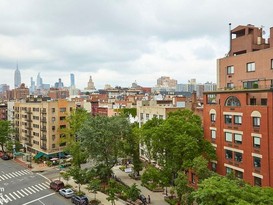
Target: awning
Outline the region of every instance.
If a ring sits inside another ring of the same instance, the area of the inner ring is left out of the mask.
[[[38,152],[35,156],[35,157],[33,158],[38,159],[44,155],[44,153],[40,152]]]

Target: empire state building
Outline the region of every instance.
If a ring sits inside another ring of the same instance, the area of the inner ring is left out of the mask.
[[[14,84],[15,88],[18,88],[21,84],[21,75],[19,69],[18,70],[18,66],[17,64],[17,69],[15,70],[14,79]]]

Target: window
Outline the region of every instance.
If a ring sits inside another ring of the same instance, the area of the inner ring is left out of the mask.
[[[234,136],[234,140],[236,144],[242,144],[242,135],[240,134],[235,133]]]
[[[55,113],[55,108],[52,108],[52,113]]]
[[[54,117],[52,117],[52,122],[55,122],[56,118]]]
[[[52,131],[55,131],[55,126],[52,126]]]
[[[227,66],[227,74],[233,74],[234,72],[234,66]]]
[[[65,120],[65,116],[61,116],[60,119],[60,121],[64,121]]]
[[[250,105],[256,105],[256,98],[250,98]]]
[[[234,84],[232,83],[227,83],[227,88],[234,88]]]
[[[243,172],[236,170],[235,171],[235,176],[240,179],[243,179]]]
[[[261,101],[261,105],[267,105],[267,99],[266,98],[262,98]]]
[[[225,124],[231,124],[232,122],[232,115],[227,115],[223,116],[225,117]]]
[[[227,167],[226,168],[226,175],[231,174],[233,170],[231,168]]]
[[[273,59],[271,59],[271,69],[273,69]]]
[[[216,138],[216,130],[211,130],[211,136],[212,140],[215,140]]]
[[[260,168],[261,166],[261,158],[257,157],[253,157],[254,165],[255,168]]]
[[[236,162],[242,162],[242,153],[236,152],[234,152],[234,158]]]
[[[260,127],[260,117],[253,117],[253,126],[256,127]]]
[[[241,125],[242,123],[242,116],[236,115],[234,117],[234,124]]]
[[[225,106],[241,106],[241,104],[238,98],[234,96],[231,96],[227,98],[225,104]]]
[[[211,120],[211,122],[215,122],[216,120],[216,114],[212,113],[210,116]]]
[[[249,63],[247,63],[247,72],[254,72],[255,70],[255,63],[253,62]]]
[[[52,144],[52,148],[54,149],[55,148],[55,144]]]
[[[52,141],[54,141],[56,137],[55,135],[52,135]]]
[[[232,142],[232,133],[226,132],[225,133],[225,138],[226,142]]]
[[[140,120],[143,120],[143,113],[140,113]]]
[[[163,115],[159,115],[159,119],[163,119]]]
[[[60,112],[66,112],[66,108],[60,108]]]
[[[258,81],[246,81],[244,82],[243,83],[243,88],[245,89],[258,88],[259,87],[258,84],[259,86]]]
[[[232,159],[233,158],[233,154],[232,151],[228,150],[225,150],[225,153],[226,159]]]
[[[262,184],[262,182],[261,178],[257,177],[254,177],[254,185],[257,186],[261,186]]]
[[[217,164],[212,162],[211,164],[212,170],[212,171],[216,172],[217,166]]]
[[[253,140],[253,147],[256,148],[260,148],[260,137],[255,137],[254,135]]]
[[[149,114],[146,114],[146,120],[149,120]]]

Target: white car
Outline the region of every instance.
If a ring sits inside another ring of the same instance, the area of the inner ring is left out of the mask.
[[[74,191],[72,189],[68,188],[69,189],[61,189],[59,190],[59,194],[67,198],[72,197],[74,195]]]

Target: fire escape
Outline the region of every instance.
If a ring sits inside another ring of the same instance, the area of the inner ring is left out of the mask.
[[[40,140],[41,140],[40,144],[40,148],[44,150],[47,150],[47,131],[46,126],[47,124],[46,113],[47,115],[46,108],[43,108],[41,112],[41,135]]]

